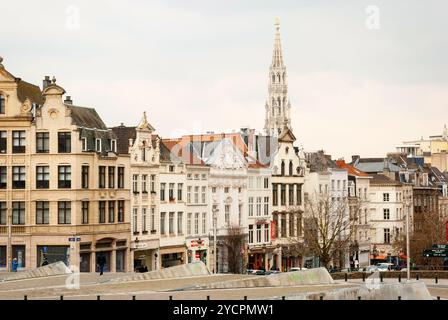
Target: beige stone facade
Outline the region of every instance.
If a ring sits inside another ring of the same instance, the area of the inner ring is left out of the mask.
[[[19,268],[32,269],[40,266],[45,259],[49,262],[62,260],[74,269],[79,268],[83,271],[96,271],[96,256],[103,254],[106,259],[105,271],[128,271],[130,264],[129,254],[130,240],[129,197],[129,157],[116,155],[116,140],[113,134],[104,124],[94,109],[74,106],[69,98],[63,101],[64,89],[48,78],[44,81],[43,90],[14,77],[1,66],[0,71],[0,94],[4,103],[4,113],[0,115],[0,128],[4,150],[0,154],[0,162],[3,183],[0,192],[1,213],[0,238],[0,267],[8,269],[13,258],[18,258]]]

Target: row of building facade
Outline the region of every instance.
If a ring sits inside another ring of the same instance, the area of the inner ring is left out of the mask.
[[[144,267],[154,270],[201,260],[214,272],[242,272],[246,269],[276,269],[284,271],[297,266],[315,267],[319,265],[319,259],[313,252],[292,250],[306,241],[307,215],[306,201],[316,193],[347,205],[346,213],[353,229],[350,243],[342,255],[333,259],[332,264],[344,268],[356,265],[366,266],[373,262],[394,257],[398,260],[405,255],[404,249],[393,245],[405,228],[405,216],[409,215],[413,230],[418,227],[426,212],[437,208],[443,223],[447,216],[447,175],[414,157],[415,149],[409,148],[380,159],[363,159],[355,156],[350,164],[341,160],[333,160],[322,152],[307,152],[297,146],[291,123],[287,78],[281,45],[279,27],[277,23],[272,61],[269,71],[268,99],[266,103],[264,134],[247,127],[232,133],[211,133],[166,139],[159,136],[145,113],[137,126],[107,127],[94,109],[77,106],[53,78],[45,77],[41,88],[14,76],[0,63],[0,269],[9,269],[12,259],[17,258],[20,269],[31,269],[41,266],[44,260],[51,262],[61,261],[82,272],[96,271],[98,256],[106,257],[105,271],[125,272]],[[355,208],[354,202],[363,204]]]

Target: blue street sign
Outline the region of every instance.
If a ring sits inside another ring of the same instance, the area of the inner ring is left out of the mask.
[[[81,240],[80,236],[79,238],[78,236],[76,239],[77,242],[80,242]]]
[[[72,237],[71,236],[68,240],[70,241],[68,242],[75,242],[76,240],[76,238]]]
[[[47,253],[47,247],[45,247],[47,246],[43,247],[43,253]]]

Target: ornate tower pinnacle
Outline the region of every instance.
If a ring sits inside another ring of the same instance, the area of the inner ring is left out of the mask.
[[[267,135],[279,135],[284,128],[291,129],[290,110],[291,107],[288,96],[288,89],[286,75],[286,68],[284,64],[280,33],[280,22],[278,18],[275,19],[275,29],[276,27],[272,60],[269,70],[269,75],[268,98],[266,104],[265,124],[264,129]]]

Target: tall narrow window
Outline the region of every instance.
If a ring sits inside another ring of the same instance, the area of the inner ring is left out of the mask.
[[[5,166],[0,166],[0,189],[6,189],[7,187],[7,167]]]
[[[201,200],[202,204],[205,204],[206,202],[206,186],[202,186],[201,189]]]
[[[264,204],[263,215],[265,215],[265,216],[269,215],[269,197],[264,197]]]
[[[249,208],[248,213],[249,217],[252,217],[254,214],[254,197],[249,197],[249,201],[248,204]]]
[[[155,179],[156,175],[152,174],[150,177],[150,190],[151,192],[155,192]]]
[[[206,233],[207,228],[206,221],[206,212],[203,212],[202,215],[202,234],[205,235]]]
[[[101,143],[102,145],[102,143],[101,139],[97,138],[95,140],[95,148],[96,152],[101,152],[102,148]]]
[[[182,183],[178,183],[177,188],[177,199],[178,201],[182,201],[183,195],[183,185]]]
[[[25,202],[21,201],[16,201],[18,202],[12,202],[12,224],[15,225],[24,225],[25,223]]]
[[[225,205],[225,224],[228,226],[230,223],[230,205]]]
[[[389,228],[385,228],[384,231],[384,242],[385,244],[389,244],[390,242],[390,230]]]
[[[106,221],[106,201],[99,201],[99,223],[105,223]]]
[[[144,207],[142,209],[142,232],[147,233],[147,209],[148,208]]]
[[[290,213],[289,216],[289,237],[295,237],[295,228],[294,219],[295,219],[293,214]]]
[[[119,200],[118,203],[118,222],[124,222],[125,202],[124,200]]]
[[[262,197],[257,197],[256,200],[256,214],[257,216],[261,216],[261,211],[262,205],[261,200],[262,202]]]
[[[182,235],[183,233],[183,212],[178,212],[177,215],[177,233],[178,235]]]
[[[114,139],[112,139],[111,142],[111,151],[116,153],[117,151],[117,141]]]
[[[25,153],[26,148],[26,144],[25,131],[14,131],[12,132],[13,138],[13,147],[12,152],[15,153]]]
[[[58,204],[58,224],[71,224],[71,202],[69,201],[59,201]]]
[[[269,224],[265,224],[264,227],[264,242],[269,242],[270,240],[269,241],[270,235],[269,228]]]
[[[36,189],[48,189],[49,187],[49,166],[37,166],[36,169]]]
[[[390,209],[385,208],[384,210],[383,208],[383,212],[384,220],[390,220]]]
[[[71,166],[58,166],[58,188],[71,188]]]
[[[293,163],[290,159],[289,166],[289,175],[292,176],[293,174]]]
[[[288,187],[288,202],[290,206],[293,206],[294,204],[294,199],[295,201],[294,194],[294,184],[289,184]]]
[[[112,189],[115,188],[115,167],[111,166],[109,166],[108,169],[108,188]]]
[[[89,222],[89,201],[82,201],[82,224],[88,224]]]
[[[285,174],[285,164],[283,160],[281,163],[281,175],[284,176]]]
[[[89,166],[84,165],[83,167],[82,165],[82,188],[85,189],[89,188]]]
[[[282,206],[286,205],[286,186],[285,184],[281,184],[281,204]]]
[[[0,94],[0,114],[5,114],[6,112],[6,101],[5,96]]]
[[[187,235],[191,235],[191,228],[192,220],[191,222],[192,218],[192,213],[188,213],[187,218]]]
[[[37,201],[36,204],[36,224],[49,224],[49,202],[47,201]]]
[[[142,191],[143,193],[147,193],[147,175],[142,175]]]
[[[389,194],[390,193],[383,193],[383,201],[385,202],[389,202],[390,197]]]
[[[6,225],[7,223],[7,207],[6,202],[2,201],[1,203],[0,201],[0,225]]]
[[[173,201],[175,200],[174,195],[174,185],[175,185],[174,183],[170,183],[169,186],[169,201]]]
[[[12,184],[13,189],[24,189],[25,187],[25,180],[26,176],[25,171],[25,166],[14,166],[12,167],[13,173],[13,186]]]
[[[187,186],[187,204],[190,204],[191,202],[191,196],[192,186]]]
[[[165,201],[165,193],[166,183],[161,183],[160,190],[160,199],[161,201]]]
[[[0,131],[0,153],[6,153],[7,151],[7,131]]]
[[[58,153],[70,153],[71,151],[71,132],[59,132],[58,135]]]
[[[115,221],[115,201],[109,201],[108,203],[109,207],[108,209],[109,223],[114,223]]]
[[[296,205],[302,205],[302,185],[300,184],[296,184]]]
[[[152,232],[154,230],[155,232],[155,208],[151,208],[150,226]]]
[[[138,208],[133,208],[133,230],[134,234],[138,233]]]
[[[132,181],[133,191],[134,194],[139,193],[138,188],[138,176],[139,178],[138,174],[135,174],[131,177],[133,177]]]
[[[49,133],[47,132],[39,132],[37,133],[36,134],[36,153],[48,153],[49,151]]]
[[[122,189],[123,187],[124,189],[124,169],[126,168],[122,167],[118,167],[118,188]]]
[[[262,225],[258,224],[257,223],[256,236],[256,242],[259,243],[261,242],[261,237],[262,233],[261,229]]]
[[[249,225],[249,243],[253,243],[254,238],[253,235],[254,237],[253,232],[254,232],[253,229],[253,225]]]
[[[166,231],[165,228],[166,212],[161,212],[160,215],[160,231],[162,235],[165,235]]]
[[[174,214],[176,213],[172,212],[169,212],[169,234],[172,235],[174,234]]]
[[[194,203],[197,204],[199,203],[199,186],[195,186],[194,189]]]
[[[194,216],[194,234],[197,235],[199,234],[199,213],[196,212]]]
[[[99,184],[99,188],[105,188],[106,182],[106,167],[104,166],[99,166],[99,172],[98,170],[99,176],[99,181],[98,179]]]
[[[278,204],[278,186],[277,184],[273,184],[272,197],[273,195],[273,206],[277,206]]]

